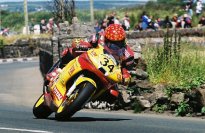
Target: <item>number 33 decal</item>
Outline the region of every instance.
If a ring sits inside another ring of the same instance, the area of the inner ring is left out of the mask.
[[[111,62],[111,65],[109,59],[105,58],[104,59],[103,63],[101,62],[100,62],[103,66],[107,67],[106,66],[109,68],[109,72],[112,72],[114,67],[114,66]]]

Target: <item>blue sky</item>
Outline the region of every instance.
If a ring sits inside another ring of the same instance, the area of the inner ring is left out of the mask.
[[[25,1],[23,0],[0,0],[0,2],[5,2],[18,1]],[[29,1],[50,1],[48,0],[26,0]],[[126,0],[129,1],[150,1],[148,0]],[[75,0],[78,1],[90,1],[88,0]],[[103,1],[101,0],[93,0],[96,1]],[[119,0],[111,0],[114,1],[121,1]],[[205,0],[201,0],[203,1],[204,4],[205,2]],[[152,0],[154,1],[156,0]]]
[[[1,2],[5,2],[16,1],[25,1],[23,0],[0,0]],[[50,1],[48,0],[26,0],[29,1]],[[129,1],[149,1],[147,0],[126,0]],[[88,0],[75,0],[78,1],[90,1]],[[103,1],[101,0],[93,0],[96,1]],[[114,1],[121,1],[119,0],[111,0]]]

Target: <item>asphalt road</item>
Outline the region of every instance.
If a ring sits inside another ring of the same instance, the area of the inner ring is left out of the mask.
[[[47,119],[35,119],[32,113],[32,107],[35,102],[39,96],[42,92],[42,78],[40,74],[38,66],[38,62],[27,62],[21,63],[0,64],[0,133],[21,133],[25,132],[36,133],[79,133],[130,133],[205,133],[205,119],[187,118],[175,117],[161,116],[145,114],[137,114],[113,112],[103,112],[99,111],[95,112],[83,110],[74,115],[69,121],[59,122],[55,120],[54,115],[52,115]]]

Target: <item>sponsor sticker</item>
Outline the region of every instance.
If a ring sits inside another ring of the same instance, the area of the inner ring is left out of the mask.
[[[93,50],[91,53],[92,56],[97,56],[97,55]]]
[[[122,80],[122,78],[121,74],[117,74],[117,78],[118,80]]]
[[[56,86],[55,86],[53,90],[53,92],[59,101],[60,100],[64,97],[62,95],[59,91]]]
[[[69,70],[69,73],[70,75],[74,72],[75,68],[73,65]]]

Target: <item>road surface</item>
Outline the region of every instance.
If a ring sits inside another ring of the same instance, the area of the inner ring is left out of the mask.
[[[68,121],[60,122],[56,121],[53,114],[47,119],[35,119],[32,113],[32,107],[35,102],[42,92],[42,77],[41,77],[38,65],[39,64],[36,60],[35,62],[14,63],[0,64],[0,107],[0,133],[20,133],[24,132],[29,133],[107,133],[173,133],[205,133],[205,120],[203,119],[189,118],[173,117],[153,115],[112,112],[92,111],[83,110],[77,113],[73,118]]]

